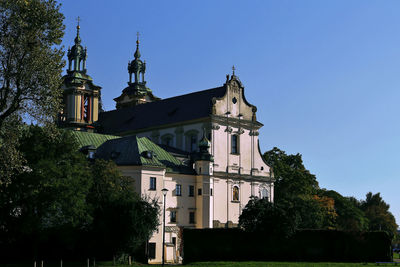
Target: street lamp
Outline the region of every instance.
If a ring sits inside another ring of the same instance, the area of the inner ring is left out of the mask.
[[[166,201],[166,197],[168,190],[169,189],[164,188],[161,190],[164,197],[163,214],[163,236],[162,253],[162,266],[164,266],[164,262],[165,246],[165,215]]]

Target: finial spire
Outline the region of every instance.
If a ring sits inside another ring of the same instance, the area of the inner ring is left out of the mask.
[[[137,45],[136,51],[134,55],[135,58],[140,58],[141,56],[139,49],[139,42],[140,44],[139,39],[139,35],[140,35],[138,31],[136,35],[137,35],[136,47]]]
[[[77,20],[77,28],[76,26],[77,30],[77,35],[75,39],[75,43],[78,44],[82,43],[81,42],[81,40],[79,35],[80,27],[80,23],[81,19],[78,15]]]
[[[236,69],[234,65],[232,67],[232,75],[234,76],[235,75],[235,71]]]

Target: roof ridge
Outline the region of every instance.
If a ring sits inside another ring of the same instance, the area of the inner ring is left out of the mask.
[[[123,108],[123,109],[128,110],[133,110],[138,107],[161,102],[173,99],[190,96],[191,95],[201,93],[205,93],[205,92],[214,90],[224,88],[224,86],[218,86],[220,87],[216,87],[199,91],[197,91],[181,95],[174,96],[167,98],[162,99],[152,102],[144,103],[139,105]],[[109,113],[121,110],[121,109],[115,109],[111,110],[102,112],[103,113]]]

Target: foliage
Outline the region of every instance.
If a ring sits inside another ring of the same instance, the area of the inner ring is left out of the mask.
[[[93,185],[88,198],[88,203],[92,206],[94,219],[91,231],[91,239],[94,241],[93,246],[97,248],[96,254],[112,253],[114,255],[126,253],[131,253],[143,243],[149,239],[158,226],[158,219],[159,207],[156,200],[150,201],[142,198],[134,191],[132,178],[122,176],[116,166],[112,161],[96,160],[92,165]]]
[[[334,202],[332,198],[326,197],[321,197],[317,195],[313,195],[309,196],[303,195],[292,199],[299,220],[298,229],[334,229],[337,214],[334,208]]]
[[[87,161],[83,155],[77,151],[75,140],[68,131],[60,131],[56,129],[47,129],[37,126],[25,126],[21,134],[18,149],[26,161],[23,167],[26,171],[13,175],[10,183],[1,185],[0,204],[0,218],[1,232],[4,236],[4,242],[16,245],[20,242],[26,247],[32,247],[34,255],[41,245],[55,238],[70,246],[74,242],[72,233],[84,228],[90,223],[91,217],[85,200],[91,186],[90,171]]]
[[[283,201],[276,203],[270,203],[267,198],[260,199],[256,197],[252,197],[242,212],[239,218],[239,227],[240,227],[249,232],[259,232],[270,233],[270,235],[287,237],[291,236],[295,231],[297,227],[298,221],[297,215],[294,208],[289,202]]]
[[[349,231],[364,231],[368,230],[368,220],[365,216],[363,212],[358,206],[358,202],[355,198],[349,197],[344,197],[337,192],[332,190],[320,190],[318,194],[324,197],[329,197],[334,200],[334,207],[338,215],[336,219],[336,229],[340,230]]]
[[[37,251],[51,251],[60,255],[66,251],[70,253],[94,253],[91,255],[104,255],[102,251],[111,256],[131,252],[149,238],[158,226],[158,215],[159,209],[156,200],[150,201],[142,198],[134,192],[132,178],[122,176],[113,162],[109,161],[98,160],[91,162],[79,151],[75,139],[69,131],[33,126],[25,126],[22,131],[18,149],[26,160],[24,167],[26,171],[18,174],[14,174],[9,184],[0,184],[0,251],[3,246],[10,248],[23,244],[27,250],[26,256],[38,256]]]
[[[280,199],[289,199],[299,195],[314,195],[317,191],[318,187],[318,183],[315,176],[308,171],[303,164],[302,158],[301,154],[292,155],[288,155],[283,151],[275,147],[272,150],[265,152],[263,156],[270,167],[272,167],[276,181],[275,182],[275,201],[280,201]]]
[[[298,221],[297,227],[301,229],[333,229],[337,215],[334,209],[334,202],[332,198],[316,195],[319,189],[316,177],[307,170],[304,165],[300,154],[292,155],[288,155],[283,151],[275,147],[273,149],[264,153],[264,157],[268,164],[272,167],[276,181],[275,184],[275,195],[274,202],[283,208],[288,209],[294,207]]]
[[[59,227],[67,225],[76,226],[82,226],[88,223],[90,219],[85,204],[85,198],[90,186],[89,171],[85,158],[77,151],[74,139],[67,131],[60,131],[55,135],[38,126],[31,126],[26,128],[21,139],[19,149],[26,159],[25,172],[15,176],[7,187],[3,187],[1,196],[3,205],[1,207],[4,215],[10,214],[13,216],[4,216],[6,229],[17,231],[23,230],[26,234],[39,233],[46,229]]]
[[[6,186],[10,183],[13,176],[24,171],[23,163],[25,162],[22,155],[18,149],[19,141],[22,131],[23,126],[17,116],[10,116],[5,122],[0,130],[0,193],[1,195],[1,190],[6,188]]]
[[[369,221],[369,230],[382,230],[388,232],[393,238],[397,233],[397,228],[398,226],[393,215],[389,210],[389,205],[384,201],[380,195],[380,193],[374,194],[370,192],[366,194],[366,199],[360,202],[360,207],[364,212]]]
[[[0,6],[0,130],[6,119],[16,113],[29,115],[39,121],[48,121],[57,113],[60,100],[60,81],[63,64],[62,58],[63,54],[62,49],[55,46],[60,44],[64,28],[63,21],[64,17],[59,11],[60,6],[56,4],[55,0],[1,0]]]

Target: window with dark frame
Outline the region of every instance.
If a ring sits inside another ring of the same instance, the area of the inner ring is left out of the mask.
[[[198,195],[202,195],[202,189],[200,187],[198,190]]]
[[[189,212],[189,223],[191,224],[195,224],[195,212]]]
[[[231,153],[234,154],[239,154],[238,135],[232,135],[231,138]]]
[[[156,243],[148,243],[148,258],[151,259],[155,259],[156,257]]]
[[[170,213],[170,222],[172,223],[176,223],[177,217],[177,211],[173,210],[171,210]]]
[[[178,184],[176,184],[176,190],[175,195],[177,196],[181,196],[182,194],[182,185]]]
[[[193,185],[189,185],[189,197],[194,197],[194,186]]]
[[[150,186],[149,190],[156,190],[156,177],[150,177]]]

